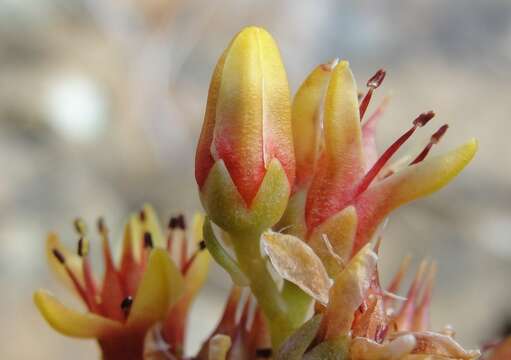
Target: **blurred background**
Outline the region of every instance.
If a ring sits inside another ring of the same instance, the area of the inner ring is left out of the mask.
[[[436,152],[451,148],[474,136],[480,140],[480,152],[466,171],[451,185],[425,200],[406,206],[393,214],[384,232],[381,272],[387,281],[404,255],[413,253],[415,265],[423,258],[435,258],[440,270],[433,305],[433,324],[436,329],[452,323],[462,344],[471,348],[499,335],[511,322],[511,148],[509,144],[511,105],[509,87],[511,80],[511,2],[498,0],[404,1],[271,1],[73,0],[0,0],[0,167],[2,171],[0,189],[0,359],[89,359],[98,357],[93,341],[78,341],[64,337],[51,330],[32,305],[32,291],[41,287],[50,289],[70,304],[76,304],[52,277],[44,257],[44,241],[48,230],[58,231],[69,246],[76,246],[71,222],[78,214],[90,222],[104,214],[114,234],[120,235],[124,218],[147,201],[157,207],[163,219],[180,212],[190,215],[200,208],[193,173],[194,151],[202,120],[210,75],[220,53],[240,27],[252,24],[266,27],[279,43],[293,93],[313,66],[337,57],[349,59],[361,88],[377,68],[384,67],[389,74],[377,97],[392,94],[392,102],[379,128],[378,140],[382,150],[402,133],[416,114],[433,108],[437,113],[436,125],[420,132],[411,148],[424,145],[432,130],[445,121],[452,126]],[[215,323],[229,284],[223,272],[215,268],[193,311],[189,348],[192,352]]]

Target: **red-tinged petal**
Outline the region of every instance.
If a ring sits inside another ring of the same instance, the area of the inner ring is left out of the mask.
[[[57,250],[64,258],[68,267],[73,273],[82,287],[84,284],[82,260],[75,252],[69,250],[60,243],[59,236],[54,233],[49,233],[46,242],[46,254],[49,265],[56,275],[58,279],[64,283],[69,288],[76,292],[76,288],[68,273],[62,263],[54,256],[54,250]]]
[[[322,338],[327,339],[335,339],[348,334],[351,328],[354,318],[354,314],[366,297],[370,287],[371,281],[377,262],[377,256],[368,244],[355,255],[344,270],[336,278],[333,286],[330,291],[330,300],[324,315],[322,327]]]
[[[308,196],[306,207],[306,221],[309,232],[325,220],[345,207],[351,202],[357,184],[363,175],[365,169],[356,85],[352,74],[346,61],[342,61],[334,69],[325,98],[324,125],[324,136],[325,146],[324,151],[317,165],[317,170],[312,181]]]
[[[332,64],[324,64],[317,66],[301,85],[294,98],[292,106],[292,117],[293,135],[296,163],[296,182],[295,186],[299,187],[309,182],[313,175],[315,167],[316,161],[319,157],[319,153],[322,146],[322,112],[325,93],[329,82],[333,67],[338,63],[336,59]]]
[[[201,189],[215,161],[211,153],[211,149],[215,125],[216,110],[223,68],[227,49],[221,56],[216,65],[211,79],[209,89],[205,115],[199,140],[196,151],[195,166],[195,175],[197,184]]]
[[[125,297],[126,296],[123,289],[121,279],[115,268],[107,267],[105,271],[101,293],[101,309],[103,314],[112,319],[122,321],[125,319],[125,315],[120,305]]]
[[[352,336],[356,338],[356,336],[369,338],[379,342],[384,339],[381,338],[388,324],[388,320],[386,316],[383,304],[383,300],[381,296],[371,296],[369,300],[367,309],[358,320],[353,323],[352,330]]]
[[[378,225],[393,209],[416,199],[427,195],[443,187],[462,171],[474,156],[477,149],[477,141],[472,139],[460,147],[445,154],[425,160],[421,163],[409,167],[371,186],[355,200],[359,221],[354,251],[360,248],[370,239]]]
[[[158,321],[162,321],[166,316],[170,308],[179,298],[182,294],[184,285],[182,276],[168,254],[164,249],[153,249],[149,257],[149,261],[145,272],[138,288],[132,304],[127,322],[128,326],[139,329],[143,329]]]
[[[287,175],[291,187],[294,182],[295,171],[292,136],[289,92],[286,75],[277,46],[269,34],[261,28],[249,27],[237,34],[226,51],[217,98],[214,131],[211,152],[215,160],[223,159],[235,184],[246,203],[250,205],[258,190],[271,159],[276,158],[280,161]]]
[[[34,301],[39,310],[48,323],[57,331],[67,336],[85,338],[101,338],[107,336],[113,336],[122,330],[122,324],[95,314],[89,313],[82,313],[68,308],[58,301],[54,296],[47,292],[39,289],[34,295]]]
[[[385,97],[382,102],[371,116],[367,120],[362,127],[362,138],[365,160],[366,171],[370,169],[374,164],[377,160],[379,156],[378,151],[376,145],[376,127],[379,121],[383,115],[386,108],[390,99],[389,97]]]

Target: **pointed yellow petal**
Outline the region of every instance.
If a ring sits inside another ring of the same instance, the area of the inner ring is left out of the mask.
[[[377,261],[377,256],[368,244],[355,255],[344,270],[337,277],[330,291],[330,300],[324,316],[323,326],[324,336],[325,339],[334,339],[348,334],[354,319],[354,314],[366,296],[369,288],[371,279],[374,273]]]
[[[459,147],[445,154],[428,159],[416,165],[410,166],[405,169],[370,187],[356,199],[356,204],[359,223],[355,247],[355,251],[366,243],[370,238],[378,225],[391,211],[399,206],[436,191],[452,180],[473,158],[477,150],[477,141],[473,139]]]
[[[357,227],[357,215],[354,206],[350,206],[329,218],[316,228],[307,242],[321,259],[331,277],[335,277],[342,268],[339,263],[339,259],[334,256],[337,255],[342,260],[343,264],[347,264],[351,256]],[[332,245],[332,249],[335,255],[330,252],[325,241],[327,241]]]
[[[200,213],[195,213],[192,222],[191,231],[193,238],[194,244],[198,244],[204,239],[203,234],[203,227],[205,219],[205,218],[204,214]]]
[[[182,294],[184,286],[181,274],[166,251],[162,249],[155,248],[151,252],[146,270],[141,281],[133,302],[127,322],[129,326],[140,328],[147,327],[156,322],[165,319],[171,305],[175,303]]]
[[[306,183],[312,177],[316,161],[319,156],[321,144],[322,126],[321,122],[324,96],[328,85],[333,67],[335,67],[336,61],[331,64],[324,64],[317,66],[301,85],[294,98],[292,106],[292,124],[297,176],[296,185],[299,186]]]
[[[324,121],[324,136],[325,148],[316,168],[317,169],[311,184],[306,205],[306,218],[307,226],[310,231],[327,219],[347,206],[352,199],[357,183],[364,174],[365,162],[363,153],[362,138],[358,106],[357,91],[353,75],[346,61],[342,61],[335,68],[332,74],[325,100]]]
[[[64,256],[67,265],[76,276],[80,284],[84,284],[82,260],[76,253],[69,250],[60,243],[59,236],[54,233],[50,233],[47,238],[46,245],[46,253],[48,262],[51,268],[54,272],[59,280],[60,280],[69,288],[76,292],[76,289],[65,268],[53,254],[53,250],[57,250]]]
[[[38,309],[49,324],[57,331],[67,336],[85,338],[100,338],[112,335],[122,330],[122,324],[118,322],[102,317],[92,313],[83,313],[67,308],[52,295],[44,290],[39,290],[34,293],[34,301]]]
[[[197,293],[204,284],[207,278],[208,274],[209,265],[211,256],[208,251],[202,250],[197,255],[193,261],[190,267],[187,271],[184,277],[184,295],[191,300],[195,297]]]
[[[331,284],[330,279],[320,259],[308,245],[300,239],[291,235],[282,234],[271,231],[267,231],[260,236],[263,243],[263,247],[270,259],[273,266],[282,278],[290,281],[295,284],[308,294],[321,303],[325,305],[328,301],[328,294]]]

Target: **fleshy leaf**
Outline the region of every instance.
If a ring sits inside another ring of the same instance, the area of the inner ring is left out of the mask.
[[[279,349],[274,360],[301,360],[305,352],[314,339],[320,327],[322,319],[322,315],[316,315],[305,323],[289,337],[286,340]]]
[[[441,188],[454,178],[472,160],[477,150],[477,141],[472,139],[460,147],[445,154],[427,159],[420,163],[409,167],[371,186],[356,199],[356,205],[359,222],[354,252],[362,247],[370,238],[379,224],[391,211],[399,206],[429,194]]]
[[[350,258],[353,247],[357,226],[357,215],[354,207],[350,206],[329,218],[315,229],[308,240],[308,244],[311,246],[321,259],[331,277],[334,278],[342,268],[339,264],[339,259],[335,257],[337,256],[347,265]],[[328,248],[325,240],[331,244],[334,255]]]
[[[39,290],[34,293],[34,301],[38,309],[49,324],[57,331],[67,336],[83,338],[101,338],[105,336],[111,336],[122,330],[122,324],[120,323],[92,313],[83,313],[70,309],[57,300],[53,295],[43,290]]]
[[[141,328],[146,327],[158,321],[165,319],[171,305],[175,303],[182,294],[184,287],[182,275],[174,264],[165,250],[155,248],[151,252],[146,270],[144,274],[134,299],[127,322],[129,326]]]
[[[338,274],[330,291],[330,300],[326,310],[322,327],[324,334],[323,338],[328,339],[334,339],[340,336],[347,335],[351,328],[354,318],[354,314],[367,295],[377,262],[377,256],[368,244],[354,256],[343,271]]]
[[[290,281],[295,284],[308,294],[321,303],[325,305],[328,301],[328,293],[331,285],[331,281],[320,259],[308,245],[300,239],[291,235],[282,234],[271,231],[266,231],[261,237],[264,249],[276,271],[285,279]]]

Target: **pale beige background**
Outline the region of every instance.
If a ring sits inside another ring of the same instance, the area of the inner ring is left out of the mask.
[[[388,70],[388,77],[379,95],[393,93],[391,106],[379,129],[379,142],[382,147],[395,139],[417,113],[434,108],[438,115],[437,125],[448,121],[452,127],[438,150],[450,148],[475,135],[480,141],[481,149],[473,163],[452,185],[424,201],[403,208],[393,215],[385,232],[381,269],[386,280],[404,254],[413,252],[415,261],[427,256],[438,261],[440,275],[433,305],[433,321],[436,328],[452,322],[463,344],[473,346],[493,337],[511,316],[511,191],[510,102],[511,65],[511,2],[495,0],[479,1],[349,1],[329,0],[307,1],[262,1],[72,0],[1,0],[0,9],[0,231],[0,359],[91,359],[97,355],[93,342],[70,340],[50,330],[33,307],[30,294],[38,287],[50,288],[72,302],[50,275],[42,251],[46,231],[57,229],[71,246],[74,239],[69,222],[78,214],[92,222],[97,215],[105,215],[117,235],[124,216],[149,200],[166,216],[183,210],[187,215],[200,208],[193,178],[193,153],[202,119],[210,73],[222,49],[240,28],[251,23],[267,27],[279,43],[293,91],[313,66],[339,56],[350,60],[360,85],[380,66]],[[223,272],[216,268],[192,315],[190,349],[195,348],[204,334],[213,326],[228,285]],[[430,131],[422,131],[415,142],[422,145]]]

